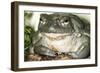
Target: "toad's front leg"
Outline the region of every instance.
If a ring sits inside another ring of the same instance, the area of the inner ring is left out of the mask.
[[[34,51],[36,54],[43,55],[53,57],[57,56],[56,55],[56,53],[52,50],[47,47],[43,46],[44,45],[38,45],[40,46],[36,46],[34,47]]]

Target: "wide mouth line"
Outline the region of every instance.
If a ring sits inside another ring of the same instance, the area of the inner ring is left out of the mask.
[[[41,34],[45,36],[48,36],[54,38],[62,37],[71,35],[73,33],[46,33],[42,32]]]

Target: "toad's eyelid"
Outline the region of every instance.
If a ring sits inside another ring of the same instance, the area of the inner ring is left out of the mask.
[[[67,25],[69,24],[69,22],[65,22],[62,24]]]

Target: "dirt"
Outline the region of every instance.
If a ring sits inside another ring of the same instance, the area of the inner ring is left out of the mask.
[[[64,54],[60,54],[54,57],[45,56],[43,55],[34,54],[30,54],[26,56],[25,57],[25,61],[40,61],[53,60],[65,60],[74,59],[72,57]]]

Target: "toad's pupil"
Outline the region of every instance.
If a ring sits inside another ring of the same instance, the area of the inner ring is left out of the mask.
[[[68,20],[65,20],[65,22],[68,22]]]
[[[41,17],[40,20],[41,21],[42,21]]]

